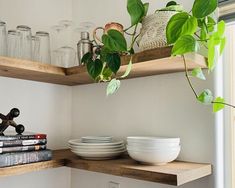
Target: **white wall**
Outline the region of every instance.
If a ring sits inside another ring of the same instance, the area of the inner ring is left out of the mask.
[[[72,138],[76,138],[83,135],[112,135],[116,137],[123,138],[129,135],[138,135],[179,136],[182,141],[182,150],[179,159],[189,161],[214,163],[214,116],[211,111],[211,108],[197,103],[194,99],[194,96],[187,83],[183,73],[176,73],[122,81],[121,87],[117,94],[107,98],[105,95],[105,84],[93,85],[77,86],[73,88],[72,107]],[[116,21],[122,23],[126,28],[129,24],[130,20],[126,10],[126,1],[108,0],[97,1],[89,0],[73,0],[73,17],[75,22],[90,21],[96,23],[96,26],[101,26],[110,21]],[[107,187],[110,180],[121,183],[121,188],[131,188],[172,187],[167,186],[122,178],[101,174],[72,170],[72,188],[88,188]],[[182,186],[186,188],[197,188],[201,187],[214,188],[213,176]],[[151,12],[165,5],[167,1],[158,1],[150,0]],[[193,1],[185,1],[178,1],[183,4],[189,11]],[[211,78],[204,86],[212,88],[213,82]],[[201,91],[204,87],[200,86],[197,90]],[[199,81],[194,84],[199,85]]]
[[[120,92],[108,98],[105,95],[105,84],[97,84],[72,87],[60,86],[27,81],[21,81],[14,79],[0,78],[1,91],[0,96],[1,100],[0,112],[7,112],[13,106],[19,107],[23,114],[17,119],[33,131],[47,132],[49,140],[49,148],[62,148],[66,146],[66,142],[70,137],[75,138],[84,135],[113,135],[117,137],[124,138],[129,135],[146,135],[179,136],[182,140],[182,150],[179,159],[198,162],[214,163],[214,118],[210,108],[196,103],[194,97],[185,80],[183,73],[177,73],[122,81]],[[31,26],[33,31],[42,30],[50,31],[50,27],[62,19],[73,19],[77,26],[82,21],[92,21],[99,26],[111,21],[118,21],[128,26],[129,18],[126,12],[126,1],[108,0],[97,1],[91,0],[39,0],[0,0],[0,19],[8,22],[8,28],[13,28],[20,23]],[[62,188],[70,187],[70,170],[61,168],[27,174],[19,176],[3,178],[0,179],[0,186],[4,188],[24,187],[28,188],[38,182],[45,188],[54,187]],[[121,183],[121,188],[149,188],[156,187],[161,188],[172,187],[153,183],[77,170],[72,170],[71,183],[71,188],[106,188],[109,180]],[[197,188],[201,187],[214,188],[212,176],[181,186],[185,188]],[[166,1],[158,2],[151,0],[151,8],[150,12],[165,5]],[[188,1],[182,0],[186,8],[190,9],[191,5]],[[210,80],[204,86],[212,86],[214,81]],[[64,41],[69,41],[69,36],[60,38]],[[78,39],[74,35],[73,40],[74,47]]]
[[[4,78],[0,77],[1,90],[0,95],[0,112],[8,113],[11,108],[18,107],[21,111],[20,117],[16,119],[17,123],[23,123],[28,131],[47,133],[48,137],[48,147],[54,149],[65,148],[67,145],[67,141],[70,137],[71,129],[71,88],[69,87],[43,83]],[[7,29],[14,29],[17,25],[22,24],[30,26],[34,32],[41,30],[49,31],[53,34],[50,28],[53,25],[57,24],[58,21],[62,19],[71,19],[71,1],[67,0],[19,0],[0,0],[0,20],[4,20],[7,24]],[[70,187],[70,169],[60,168],[49,170],[22,175],[3,178],[0,178],[0,188],[11,188],[20,187],[29,188],[34,187],[55,188],[65,188]],[[68,41],[68,37],[61,40]]]

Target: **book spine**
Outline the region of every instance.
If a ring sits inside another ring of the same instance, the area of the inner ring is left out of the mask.
[[[46,145],[34,145],[32,146],[18,146],[8,147],[0,148],[0,154],[4,153],[15,152],[31,151],[45,150],[46,149]]]
[[[0,136],[0,141],[4,141],[17,140],[22,140],[37,139],[46,139],[47,137],[47,135],[45,134],[36,134],[34,135],[24,135],[8,136]]]
[[[0,147],[4,147],[19,146],[23,146],[38,145],[45,145],[47,143],[47,139],[34,139],[32,140],[20,140],[0,141]]]
[[[0,157],[0,167],[7,167],[12,166],[25,164],[37,162],[43,161],[47,161],[52,159],[52,151],[50,150],[44,150],[40,151],[22,152],[15,153],[11,153],[1,154]]]

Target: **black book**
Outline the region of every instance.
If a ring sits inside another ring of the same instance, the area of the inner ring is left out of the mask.
[[[6,147],[0,148],[0,154],[4,153],[15,152],[31,151],[45,150],[46,149],[46,145],[33,145],[31,146],[20,146]]]
[[[26,132],[22,134],[17,134],[14,132],[7,132],[5,133],[3,134],[5,135],[0,135],[0,141],[19,140],[37,139],[46,139],[47,135],[45,134],[36,133]]]
[[[10,140],[0,141],[0,148],[5,147],[19,146],[23,146],[38,145],[46,145],[47,141],[47,139],[33,139],[31,140]]]
[[[51,160],[52,158],[52,151],[50,150],[43,150],[39,151],[23,152],[10,153],[2,154],[0,154],[0,167],[7,167],[12,166],[25,164],[38,162]]]

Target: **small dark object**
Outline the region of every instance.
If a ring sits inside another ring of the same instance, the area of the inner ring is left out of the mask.
[[[12,120],[20,115],[20,113],[19,109],[15,108],[13,108],[6,116],[0,113],[0,118],[2,121],[2,123],[0,125],[0,135],[4,135],[3,131],[4,132],[8,127],[8,126],[12,126],[15,127],[15,131],[19,134],[22,134],[23,133],[25,129],[23,125],[20,124],[18,125]]]

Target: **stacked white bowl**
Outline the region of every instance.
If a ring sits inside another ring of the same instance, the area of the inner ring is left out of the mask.
[[[175,160],[178,156],[180,151],[180,138],[174,138],[154,137],[127,137],[127,150],[130,157],[139,162],[149,164],[159,165],[163,165],[169,162],[171,162]]]
[[[112,137],[108,136],[85,136],[87,137],[83,137],[80,139],[70,140],[69,142],[69,146],[72,152],[81,157],[82,158],[90,160],[101,160],[112,159],[117,157],[124,153],[126,150],[126,148],[123,141],[112,139]]]

